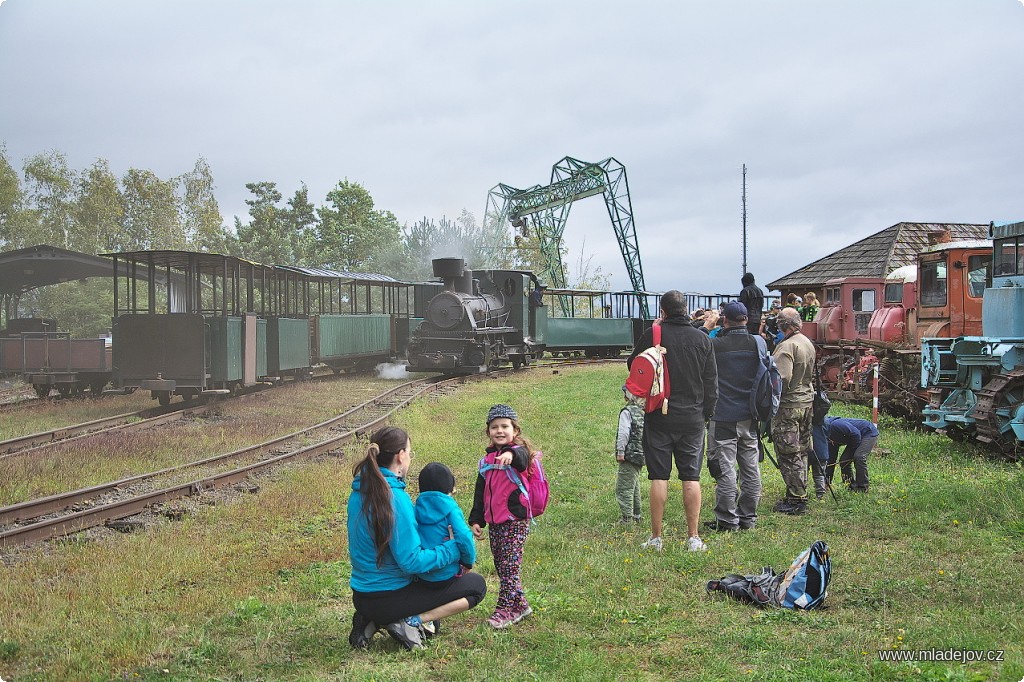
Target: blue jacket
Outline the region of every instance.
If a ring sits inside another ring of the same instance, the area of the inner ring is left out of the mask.
[[[450,495],[437,491],[420,492],[415,504],[415,515],[423,547],[428,549],[439,545],[454,536],[454,541],[460,552],[458,563],[471,568],[476,559],[475,544],[472,533],[457,503]],[[451,564],[417,576],[423,580],[431,582],[438,582],[454,577],[459,571],[459,564]]]
[[[864,438],[873,437],[878,437],[879,433],[877,429],[869,420],[828,416],[820,427],[821,433],[827,442],[827,461],[836,461],[840,446],[846,446],[851,456]],[[819,438],[815,437],[815,454],[822,459],[819,449]],[[815,436],[818,436],[818,427],[815,427]]]
[[[379,567],[376,562],[376,549],[369,523],[362,509],[362,496],[360,492],[361,475],[354,478],[347,508],[347,524],[351,571],[350,586],[356,592],[377,592],[401,589],[411,583],[414,575],[427,573],[458,562],[459,550],[455,542],[445,542],[429,549],[424,549],[418,532],[413,504],[405,490],[406,484],[391,471],[384,468],[382,472],[391,489],[394,523],[389,549]]]
[[[745,326],[722,328],[722,331],[712,341],[718,372],[718,400],[712,420],[720,422],[738,422],[752,419],[750,408],[750,396],[758,369],[759,359],[762,354],[767,355],[767,348],[762,338],[750,335]]]

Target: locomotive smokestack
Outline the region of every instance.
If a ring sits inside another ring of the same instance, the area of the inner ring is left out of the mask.
[[[461,258],[440,258],[432,260],[432,267],[433,275],[442,279],[444,283],[444,290],[449,291],[461,290],[458,286],[458,281],[464,277],[465,267],[465,261]]]

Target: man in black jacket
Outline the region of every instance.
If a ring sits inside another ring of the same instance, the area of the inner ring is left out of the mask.
[[[717,365],[719,382],[719,399],[708,429],[708,469],[716,481],[715,520],[704,523],[706,529],[724,531],[755,528],[757,516],[756,512],[762,490],[757,425],[750,404],[759,365],[768,355],[767,347],[760,336],[750,334],[747,329],[747,309],[743,304],[735,301],[725,305],[723,312],[724,327],[712,341]]]
[[[760,323],[762,315],[764,295],[762,290],[755,283],[755,279],[753,274],[748,272],[743,275],[741,281],[743,288],[739,295],[740,302],[744,304],[748,312],[747,327],[749,333],[753,335],[759,334]]]
[[[691,325],[683,293],[673,290],[662,295],[660,302],[661,313],[662,345],[666,350],[665,361],[670,387],[667,415],[658,410],[646,415],[643,436],[643,446],[651,484],[650,497],[652,536],[642,547],[660,551],[662,547],[662,524],[673,457],[681,481],[688,533],[687,548],[692,551],[706,551],[706,546],[699,536],[698,527],[701,500],[700,479],[704,450],[705,425],[714,413],[718,397],[717,368],[711,342],[707,335]],[[653,345],[652,331],[648,328],[641,337],[626,364],[631,365],[634,358]]]

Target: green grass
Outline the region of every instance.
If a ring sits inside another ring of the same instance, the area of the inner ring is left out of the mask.
[[[445,621],[444,633],[424,652],[408,653],[380,634],[368,652],[349,651],[347,637],[351,613],[344,517],[353,455],[290,469],[263,485],[259,495],[133,535],[98,543],[60,542],[0,571],[0,676],[8,680],[106,679],[183,680],[639,679],[752,680],[1020,680],[1024,673],[1019,581],[1024,550],[1024,478],[1021,467],[995,463],[941,437],[905,431],[883,420],[879,449],[870,459],[871,493],[812,502],[809,515],[789,518],[769,511],[784,490],[778,473],[766,461],[762,515],[754,532],[708,536],[709,553],[686,553],[680,487],[673,483],[667,513],[666,550],[660,555],[639,550],[647,529],[624,530],[615,523],[613,438],[621,396],[622,366],[539,371],[467,386],[455,394],[415,405],[399,415],[414,442],[413,475],[429,461],[444,461],[456,471],[458,500],[468,512],[477,462],[484,448],[483,419],[490,404],[506,401],[517,408],[527,434],[544,450],[553,501],[527,541],[523,578],[535,615],[507,631],[493,632],[483,623],[494,604],[497,582],[486,541],[480,544],[479,566],[491,590],[481,607]],[[814,539],[825,539],[833,551],[833,580],[826,610],[810,613],[760,609],[706,596],[705,581],[731,572],[750,573],[767,564],[781,570]],[[1005,650],[1004,663],[880,663],[876,651],[889,648]],[[704,473],[704,519],[710,519],[714,484]],[[835,413],[866,417],[861,409],[836,406]]]

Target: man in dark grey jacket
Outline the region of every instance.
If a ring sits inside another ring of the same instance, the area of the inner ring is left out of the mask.
[[[650,496],[652,535],[642,546],[660,551],[662,547],[662,524],[673,458],[683,487],[683,498],[688,531],[687,548],[692,551],[706,551],[706,546],[697,533],[701,503],[700,476],[703,461],[705,425],[714,413],[718,397],[717,369],[711,341],[706,334],[691,325],[682,292],[671,290],[660,298],[662,345],[666,349],[665,362],[670,386],[667,415],[658,410],[646,415],[643,436],[644,453],[651,483]],[[652,331],[648,328],[641,337],[628,361],[627,366],[641,353],[653,345]]]
[[[719,397],[708,431],[708,469],[716,481],[715,521],[705,522],[704,527],[709,530],[726,531],[754,528],[757,517],[756,512],[762,488],[756,423],[750,409],[750,398],[761,358],[768,355],[766,344],[760,336],[750,334],[747,329],[748,311],[742,302],[729,302],[723,309],[724,326],[712,341],[717,365]],[[739,471],[739,494],[737,490],[737,464]]]

